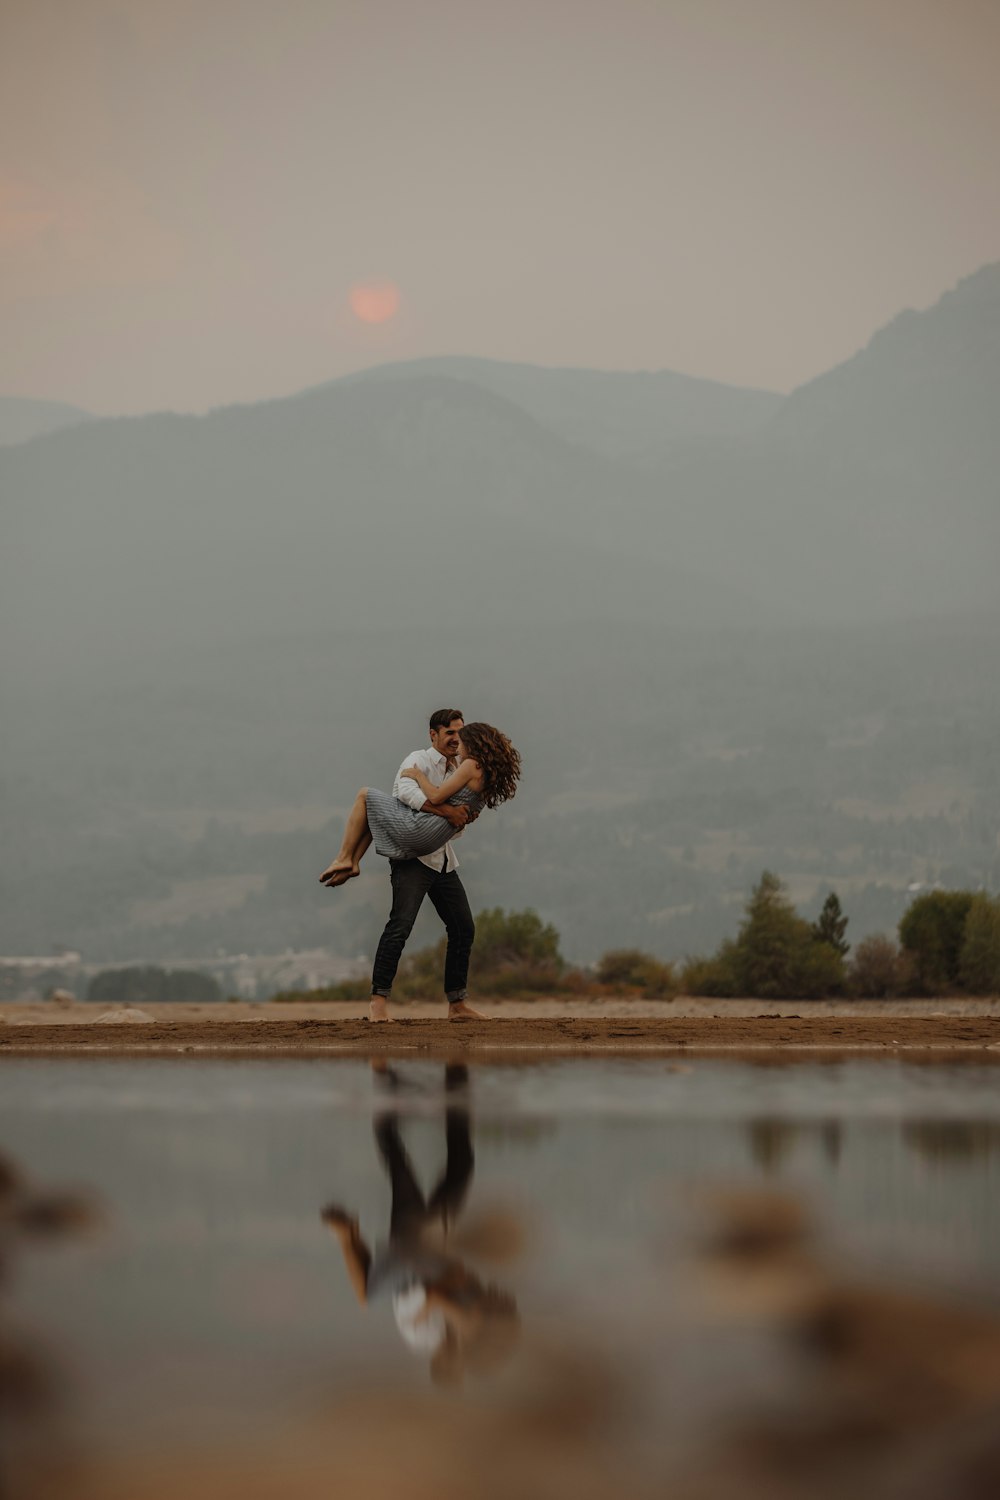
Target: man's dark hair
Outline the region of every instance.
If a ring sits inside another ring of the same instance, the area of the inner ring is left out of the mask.
[[[452,708],[453,709],[439,709],[431,714],[428,727],[431,731],[448,728],[454,719],[464,720],[464,716],[460,710]]]

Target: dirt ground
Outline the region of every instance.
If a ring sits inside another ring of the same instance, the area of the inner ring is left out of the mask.
[[[391,1024],[370,1026],[365,1005],[243,1003],[151,1006],[138,1013],[119,1007],[109,1011],[87,1004],[0,1005],[0,1055],[32,1053],[295,1054],[481,1056],[580,1056],[613,1053],[670,1054],[679,1050],[756,1052],[812,1050],[974,1052],[1000,1061],[1000,1003],[990,1000],[883,1002],[788,1002],[700,1000],[684,997],[671,1002],[556,1000],[525,1002],[476,1001],[486,1017],[482,1022],[448,1023],[443,1005],[417,1004],[394,1006]]]

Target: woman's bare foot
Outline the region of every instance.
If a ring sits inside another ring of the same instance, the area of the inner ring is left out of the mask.
[[[349,860],[338,859],[331,863],[319,878],[321,883],[331,888],[341,885],[349,879],[360,875],[360,867]]]
[[[481,1020],[485,1018],[481,1013],[477,1012],[464,1001],[449,1003],[448,1010],[448,1017],[449,1021]]]
[[[373,995],[370,1000],[369,1019],[370,1023],[386,1022],[390,1020],[386,998],[380,995]]]
[[[357,1218],[351,1215],[339,1205],[329,1204],[321,1212],[321,1220],[339,1234],[358,1230],[359,1226]]]

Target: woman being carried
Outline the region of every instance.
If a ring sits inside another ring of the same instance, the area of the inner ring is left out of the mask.
[[[432,812],[418,811],[377,788],[361,788],[348,817],[340,852],[319,878],[328,887],[339,886],[360,873],[360,861],[373,841],[377,853],[392,860],[408,860],[439,851],[455,834],[450,822]],[[418,783],[431,809],[446,803],[467,807],[472,814],[484,808],[495,808],[514,796],[521,771],[520,755],[503,732],[486,723],[469,723],[459,729],[460,748],[457,769],[437,788],[414,766],[399,774]]]

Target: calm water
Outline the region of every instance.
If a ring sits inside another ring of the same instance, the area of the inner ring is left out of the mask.
[[[373,1389],[490,1395],[514,1389],[543,1349],[601,1369],[630,1393],[626,1441],[639,1456],[669,1420],[678,1439],[789,1379],[788,1356],[742,1294],[757,1285],[742,1263],[707,1266],[705,1247],[722,1222],[712,1189],[748,1188],[769,1215],[761,1190],[779,1189],[818,1226],[812,1256],[839,1277],[965,1303],[991,1316],[1000,1306],[1000,1071],[987,1065],[853,1061],[787,1065],[632,1060],[470,1069],[467,1078],[431,1063],[402,1063],[386,1076],[361,1063],[322,1061],[5,1060],[0,1067],[0,1149],[35,1193],[81,1189],[100,1203],[101,1225],[84,1232],[8,1237],[0,1296],[3,1324],[15,1327],[55,1378],[63,1428],[102,1447],[231,1439],[282,1428],[340,1392]],[[362,1306],[340,1239],[321,1213],[331,1203],[356,1221],[372,1295]],[[457,1335],[442,1315],[413,1309],[413,1288],[436,1281],[452,1287]],[[448,1211],[448,1237],[433,1236],[430,1262],[415,1260],[413,1228],[441,1227],[434,1196]],[[469,1349],[444,1370],[440,1348],[469,1338]]]

